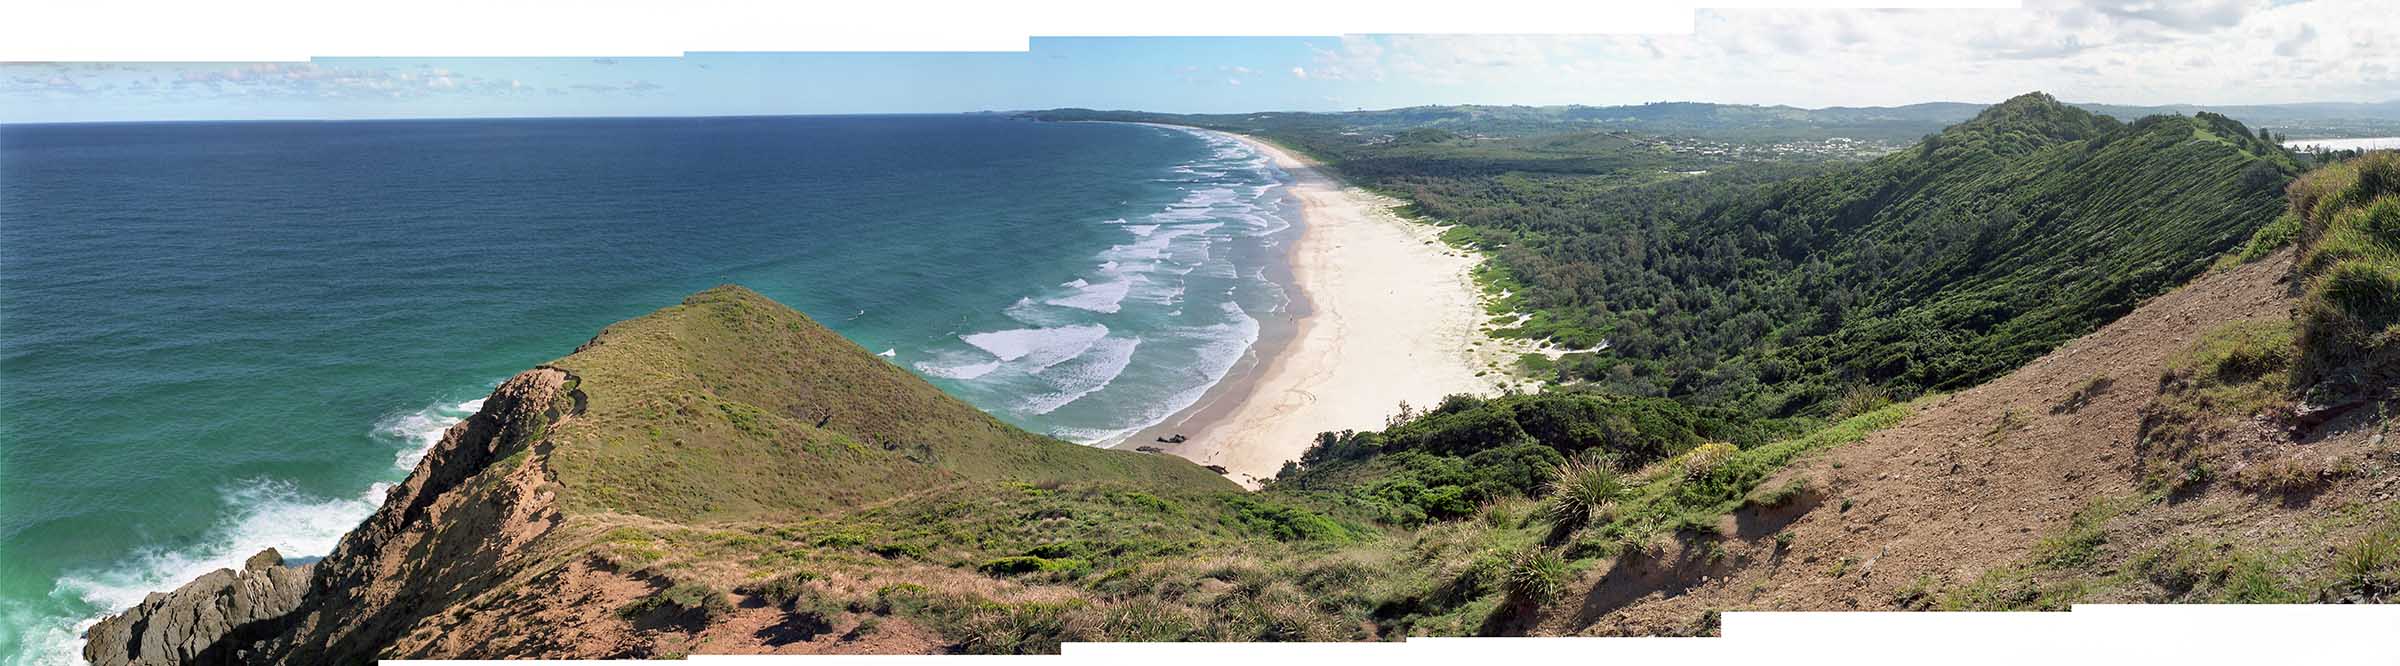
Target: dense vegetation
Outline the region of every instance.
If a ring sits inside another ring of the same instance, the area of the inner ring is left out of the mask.
[[[1901,397],[1977,384],[2090,330],[2201,271],[2275,215],[2282,187],[2301,166],[2265,136],[2221,115],[2156,116],[2125,124],[2034,93],[1994,106],[1903,151],[1856,166],[1729,161],[1639,149],[1641,138],[1619,138],[1623,145],[1575,135],[1476,141],[1442,130],[1410,130],[1377,142],[1344,134],[1326,118],[1273,124],[1254,115],[1219,127],[1257,132],[1307,151],[1352,180],[1406,197],[1417,213],[1460,226],[1450,237],[1493,252],[1495,286],[1511,293],[1506,305],[1532,317],[1501,332],[1601,351],[1569,356],[1548,369],[1559,381],[1587,382],[1629,395],[1667,396],[1759,416],[1828,415],[1842,396],[1863,389]],[[1693,178],[1675,172],[1713,170]]]

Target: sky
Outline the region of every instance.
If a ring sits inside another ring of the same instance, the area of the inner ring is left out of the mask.
[[[949,112],[1077,107],[1185,112],[1330,111],[1438,104],[1606,105],[1682,101],[1803,106],[1881,106],[1933,101],[1992,102],[2037,89],[2071,101],[2129,104],[2230,104],[2400,100],[2400,10],[2389,0],[2026,0],[2020,9],[1858,10],[1700,10],[1689,35],[1496,36],[1386,35],[1192,38],[1136,37],[1033,38],[1025,52],[941,53],[691,53],[675,58],[347,58],[285,63],[0,63],[0,122],[330,118],[744,115]]]

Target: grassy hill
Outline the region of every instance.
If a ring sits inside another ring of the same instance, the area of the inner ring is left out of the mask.
[[[581,416],[551,434],[550,465],[564,488],[568,512],[620,512],[676,521],[787,518],[867,503],[933,484],[961,480],[1106,480],[1225,489],[1212,473],[1179,461],[1094,449],[1024,432],[959,401],[814,322],[749,290],[728,286],[701,292],[670,308],[608,327],[574,353],[549,365],[575,373],[589,402]]]

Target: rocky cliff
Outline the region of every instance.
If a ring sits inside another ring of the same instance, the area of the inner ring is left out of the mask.
[[[735,524],[754,534],[919,490],[964,481],[1099,479],[1214,492],[1234,490],[1231,483],[1177,458],[1078,446],[1017,430],[947,395],[788,308],[739,287],[720,287],[650,315],[611,326],[570,355],[520,374],[499,385],[477,413],[450,428],[384,504],[318,563],[285,568],[279,555],[264,552],[240,572],[218,571],[101,622],[90,631],[85,656],[96,664],[363,664],[380,658],[635,657],[677,651],[678,632],[641,613],[627,612],[689,574],[656,566],[663,555],[647,535],[693,533]],[[759,651],[762,638],[719,651]]]
[[[533,449],[549,426],[572,417],[577,403],[571,374],[554,368],[539,368],[514,377],[495,390],[478,413],[450,428],[405,481],[390,490],[382,507],[322,560],[304,567],[287,567],[272,549],[253,556],[242,571],[219,570],[99,623],[89,633],[84,656],[95,664],[321,664],[369,662],[399,632],[502,573],[497,565],[548,531],[557,518]]]

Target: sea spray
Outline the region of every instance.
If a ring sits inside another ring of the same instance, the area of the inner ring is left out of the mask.
[[[25,629],[21,654],[10,657],[9,665],[64,666],[82,664],[83,633],[105,615],[136,605],[151,593],[171,590],[216,569],[239,569],[250,555],[273,547],[289,560],[303,561],[328,555],[344,535],[379,508],[392,483],[406,476],[450,426],[473,414],[485,402],[481,398],[460,402],[446,402],[384,418],[373,427],[373,438],[394,447],[395,470],[388,481],[374,482],[355,496],[326,498],[302,491],[289,481],[270,478],[242,479],[222,487],[219,492],[224,518],[193,543],[176,548],[146,547],[111,565],[87,569],[71,569],[60,576],[49,596],[54,604],[73,613],[46,615],[13,602],[0,609],[0,622]]]

